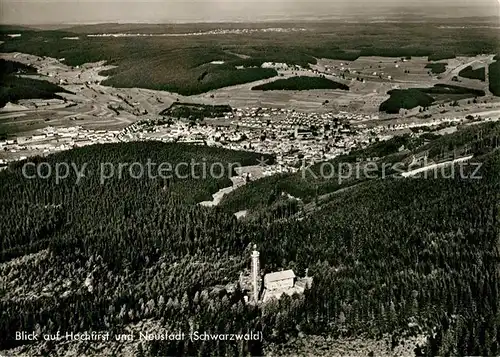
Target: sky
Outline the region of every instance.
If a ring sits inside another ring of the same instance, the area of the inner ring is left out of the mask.
[[[336,17],[360,14],[375,16],[396,10],[416,13],[439,14],[453,16],[469,15],[474,16],[500,14],[500,0],[125,0],[0,0],[0,23],[17,24],[60,24],[114,22],[126,23],[131,22],[212,22],[235,21],[292,20],[328,16]]]

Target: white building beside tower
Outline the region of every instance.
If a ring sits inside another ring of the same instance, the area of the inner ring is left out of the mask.
[[[272,291],[282,289],[286,289],[294,287],[296,277],[293,270],[288,270],[266,274],[264,277],[264,285],[266,290]]]
[[[278,299],[284,294],[288,295],[301,294],[312,285],[312,278],[307,276],[303,278],[298,278],[292,270],[287,270],[269,273],[265,275],[263,281],[264,283],[262,287],[262,282],[260,268],[260,254],[255,244],[251,254],[251,260],[250,275],[246,274],[240,275],[240,285],[249,292],[247,301],[254,303],[267,302],[272,299]]]

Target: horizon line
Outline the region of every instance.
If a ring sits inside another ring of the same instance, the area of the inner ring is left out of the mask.
[[[340,15],[331,15],[320,18],[316,17],[289,18],[263,19],[248,20],[246,19],[238,20],[222,20],[218,21],[208,20],[193,20],[145,21],[136,21],[132,20],[122,21],[116,21],[112,20],[106,21],[89,21],[67,22],[26,23],[12,22],[4,22],[0,21],[0,26],[24,26],[28,27],[45,26],[68,26],[91,25],[164,25],[202,24],[242,24],[282,22],[282,23],[291,22],[319,22],[331,20],[347,23],[355,23],[359,21],[347,20],[342,20]],[[470,18],[493,19],[498,20],[498,16],[494,15],[482,16],[478,15],[464,16],[428,15],[426,19],[463,19]],[[394,16],[388,16],[374,15],[366,18],[378,19],[383,21],[383,18],[394,22]],[[417,22],[426,22],[423,19]],[[365,17],[363,16],[351,16],[354,17]],[[401,18],[401,22],[405,21]]]

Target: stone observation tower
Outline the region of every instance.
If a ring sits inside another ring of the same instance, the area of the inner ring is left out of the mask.
[[[259,285],[260,267],[260,263],[259,258],[260,254],[256,249],[256,245],[253,246],[253,251],[251,257],[252,257],[251,274],[253,293],[253,298],[256,303],[259,299],[259,293],[260,289]]]
[[[240,287],[248,293],[245,297],[245,302],[252,304],[266,303],[272,299],[279,299],[284,295],[303,294],[308,287],[310,288],[312,284],[312,278],[308,276],[307,271],[304,278],[297,277],[292,269],[266,273],[262,279],[260,268],[260,254],[257,250],[257,246],[253,243],[251,254],[251,262],[250,273],[247,268],[244,273],[240,273]]]

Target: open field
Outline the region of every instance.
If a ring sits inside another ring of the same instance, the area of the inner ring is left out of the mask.
[[[336,89],[349,90],[349,87],[347,85],[336,82],[326,78],[321,77],[301,76],[284,79],[279,79],[275,81],[253,87],[252,90],[261,90],[265,91],[276,90],[296,90],[296,91],[320,89]]]
[[[347,85],[351,88],[349,92],[338,90],[282,91],[251,91],[252,87],[267,83],[271,80],[265,80],[254,83],[224,88],[192,97],[194,99],[208,103],[229,104],[234,107],[256,106],[286,108],[290,108],[298,110],[322,112],[331,111],[344,111],[370,113],[377,113],[381,104],[389,98],[388,92],[395,89],[420,88],[431,88],[437,84],[455,85],[468,88],[472,90],[482,90],[488,93],[488,84],[480,81],[468,79],[462,79],[458,82],[452,80],[461,69],[474,62],[491,62],[493,56],[461,57],[451,60],[446,71],[438,77],[429,74],[425,66],[429,63],[425,57],[414,57],[410,60],[398,58],[372,57],[362,57],[352,62],[339,60],[318,59],[317,64],[311,66],[318,74],[305,70],[297,70],[279,71],[286,78],[297,75],[322,76]],[[457,100],[466,98],[462,97],[437,98],[439,104],[448,100]],[[433,114],[439,116],[439,110],[435,110]],[[489,97],[484,99],[490,101],[495,99]]]
[[[388,97],[385,93],[380,93],[378,98],[375,93],[370,93],[366,96],[367,91],[360,92],[359,87],[357,91],[331,90],[323,90],[319,89],[304,91],[293,90],[281,91],[264,91],[252,90],[253,86],[268,83],[268,81],[262,81],[224,88],[195,96],[190,97],[192,100],[207,103],[228,104],[235,108],[258,107],[285,108],[303,112],[313,112],[322,113],[340,111],[348,111],[356,113],[377,113],[379,104]],[[367,84],[369,88],[371,84]]]

